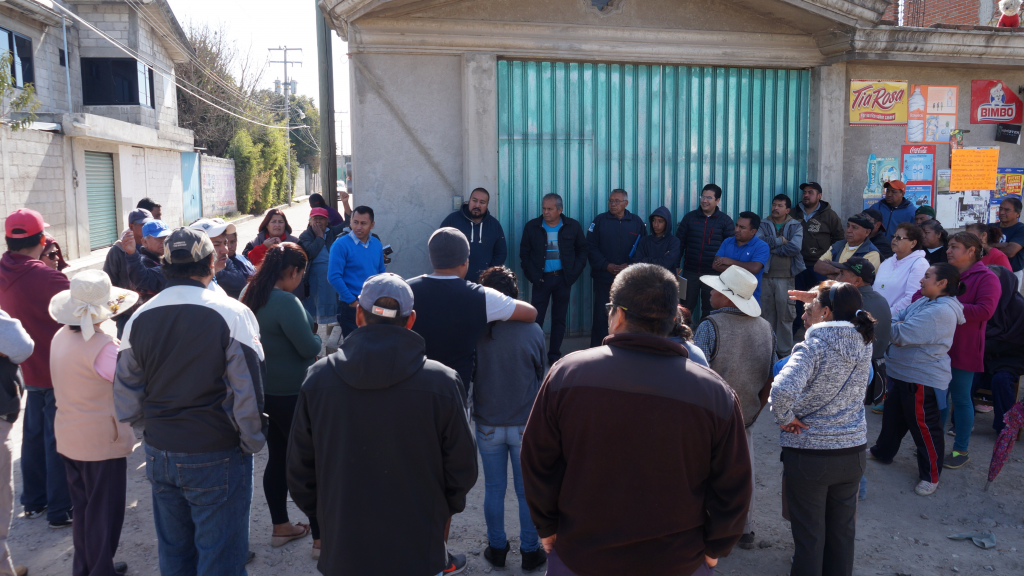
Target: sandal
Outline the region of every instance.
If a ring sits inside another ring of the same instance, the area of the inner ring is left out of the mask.
[[[303,529],[300,533],[291,534],[289,535],[272,535],[271,542],[271,547],[279,547],[291,541],[303,538],[309,535],[311,531],[310,526],[302,523],[296,523],[294,527]]]

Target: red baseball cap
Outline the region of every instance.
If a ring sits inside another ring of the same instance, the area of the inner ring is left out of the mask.
[[[321,216],[326,218],[330,218],[328,212],[325,208],[316,207],[318,208],[313,208],[310,212],[310,217],[317,216]]]
[[[26,238],[42,232],[49,224],[45,223],[41,214],[33,210],[24,208],[13,211],[6,219],[5,224],[5,231],[6,237],[13,238]],[[15,229],[19,229],[23,232],[14,232]]]
[[[899,180],[890,180],[885,183],[883,187],[890,187],[902,191],[906,192],[906,184]]]

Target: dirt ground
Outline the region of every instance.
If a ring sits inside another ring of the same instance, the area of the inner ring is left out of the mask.
[[[918,475],[909,434],[893,464],[886,466],[867,461],[868,497],[859,504],[855,576],[1024,573],[1024,447],[1019,447],[988,492],[983,491],[995,436],[991,414],[978,414],[971,444],[972,462],[958,470],[945,470],[937,492],[932,497],[918,497],[913,490]],[[781,464],[779,460],[778,431],[767,411],[755,425],[756,476],[755,497],[756,538],[762,547],[752,550],[735,549],[718,567],[719,574],[782,576],[789,572],[793,546],[789,523],[781,518]],[[158,574],[156,536],[152,518],[151,491],[144,471],[144,453],[140,445],[128,460],[128,487],[126,516],[117,560],[129,563],[129,574]],[[271,524],[261,484],[267,456],[265,451],[257,453],[249,547],[258,554],[247,570],[253,576],[301,575],[317,575],[309,538],[275,549],[270,546]],[[499,572],[514,575],[522,574],[518,549],[518,518],[510,473],[505,512],[507,533],[513,543],[507,569],[492,569],[481,554],[487,544],[483,510],[483,474],[469,495],[467,509],[453,519],[450,548],[469,557],[468,574]],[[50,530],[44,519],[27,520],[17,504],[9,542],[13,561],[28,566],[32,576],[70,575],[73,552],[71,529]],[[997,548],[986,551],[967,541],[950,541],[947,535],[990,530],[996,537]],[[21,421],[13,429],[16,493],[21,494],[20,453]],[[294,228],[302,229],[309,209],[305,202],[287,211]],[[881,426],[881,416],[868,412],[868,439],[873,442]],[[240,243],[254,236],[258,220],[240,225]],[[306,521],[305,517],[290,503],[292,521]],[[948,453],[952,437],[946,436]],[[581,343],[567,341],[567,348]]]

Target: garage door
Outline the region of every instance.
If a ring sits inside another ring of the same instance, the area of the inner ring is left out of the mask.
[[[85,151],[86,183],[89,227],[90,249],[93,250],[111,245],[118,239],[118,232],[116,216],[116,204],[113,162],[112,154]]]
[[[563,196],[566,215],[582,222],[585,229],[596,215],[606,210],[607,195],[616,187],[630,192],[629,210],[646,218],[657,206],[668,205],[677,223],[684,211],[695,209],[701,188],[712,181],[724,189],[722,209],[734,216],[745,209],[767,215],[773,195],[784,192],[796,198],[796,188],[806,176],[810,71],[645,65],[498,61],[498,150],[499,182],[497,214],[504,226],[510,249],[509,263],[519,272],[518,247],[525,222],[540,215],[541,196],[552,191]],[[569,332],[580,333],[590,330],[591,291],[589,268],[574,288],[569,321]]]

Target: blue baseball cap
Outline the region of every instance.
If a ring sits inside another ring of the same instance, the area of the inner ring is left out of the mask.
[[[164,221],[150,218],[144,221],[142,232],[143,237],[149,237],[160,238],[165,237],[171,234],[171,231]]]

